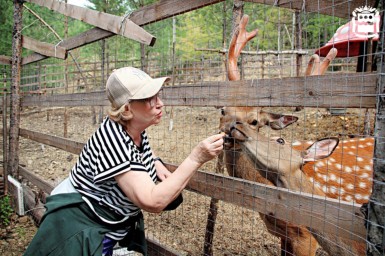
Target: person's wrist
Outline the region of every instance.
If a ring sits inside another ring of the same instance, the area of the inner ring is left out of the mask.
[[[188,158],[190,161],[191,162],[198,168],[203,164],[200,160],[200,159],[196,157],[192,154],[191,153],[188,157]]]

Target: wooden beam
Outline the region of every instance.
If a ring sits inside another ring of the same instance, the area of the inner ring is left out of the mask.
[[[24,129],[21,128],[19,131],[19,135],[22,137],[47,145],[62,149],[62,150],[75,154],[80,154],[80,153],[84,146],[84,143],[74,141],[66,139],[61,137],[49,135],[42,133],[28,130]]]
[[[85,8],[53,0],[25,0],[28,2],[36,4],[57,12],[69,17],[85,22],[89,24],[103,29],[111,32],[134,40],[147,45],[153,46],[156,40],[156,38],[139,26],[129,19],[122,17]]]
[[[278,51],[268,50],[266,51],[241,51],[241,54],[250,55],[283,55],[287,54],[291,55],[294,54],[301,55],[305,55],[309,54],[309,52],[305,50],[288,50]],[[195,48],[194,51],[199,51],[214,52],[223,54],[228,53],[228,49],[219,49],[201,48]]]
[[[22,36],[22,46],[25,48],[46,56],[58,58],[62,59],[66,59],[67,57],[67,53],[65,48],[61,46],[51,44],[43,42],[39,42],[39,41],[32,38],[26,36]]]
[[[298,192],[245,180],[202,171],[198,171],[189,182],[187,186],[188,190],[195,192],[255,211],[267,214],[273,214],[277,218],[294,224],[306,226],[318,230],[325,231],[329,234],[337,234],[341,237],[359,241],[365,241],[366,233],[364,226],[364,217],[360,210],[360,205],[340,201],[311,194]],[[176,165],[166,164],[170,171],[174,171],[177,167]]]
[[[11,57],[6,56],[2,55],[0,55],[0,64],[2,64],[11,65],[12,63],[12,61]]]
[[[234,81],[212,82],[206,82],[196,85],[164,86],[162,93],[162,99],[165,104],[169,106],[256,106],[279,107],[293,107],[300,106],[304,107],[335,108],[374,108],[376,105],[376,82],[377,78],[375,73],[341,73],[321,76],[297,77],[290,77],[279,79],[261,79]],[[59,95],[54,95],[26,96],[22,99],[21,103],[23,107],[37,106],[38,107],[61,107],[84,106],[108,106],[109,102],[104,91],[99,92]]]
[[[358,7],[365,6],[365,5],[373,7],[377,0],[358,0],[350,1],[352,0],[331,1],[309,0],[305,1],[285,0],[243,0],[246,2],[257,3],[286,8],[302,11],[303,12],[321,14],[343,18],[348,19],[352,18],[352,12]]]
[[[164,0],[159,2],[145,7],[134,12],[130,16],[130,20],[141,26],[149,24],[191,11],[223,1],[223,0]],[[75,49],[88,44],[113,36],[115,34],[100,28],[94,28],[75,36],[65,40],[59,45],[69,50]],[[29,56],[22,62],[23,65],[38,61],[47,58],[47,57],[36,53]]]

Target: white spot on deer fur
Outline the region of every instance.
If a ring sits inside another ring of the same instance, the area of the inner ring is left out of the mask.
[[[341,196],[345,194],[345,190],[342,188],[340,188],[340,194]]]
[[[342,165],[338,163],[336,164],[335,165],[338,170],[341,170],[342,169]]]
[[[343,149],[348,149],[348,146],[344,146]]]
[[[350,183],[351,184],[347,184],[345,187],[349,190],[353,190],[354,189],[354,185]]]
[[[351,168],[355,171],[359,171],[361,168],[359,166],[355,165]]]
[[[368,201],[369,199],[369,195],[366,195],[362,197],[362,199]]]
[[[322,161],[317,161],[319,162],[316,162],[315,166],[320,167],[326,166],[324,165],[326,164]]]
[[[329,193],[336,194],[337,192],[337,188],[335,186],[331,186],[329,190]]]
[[[360,176],[362,178],[369,178],[369,174],[366,172],[362,172]]]
[[[344,170],[346,171],[344,172],[351,173],[352,172],[352,168],[348,166],[345,166]]]
[[[367,142],[366,145],[371,146],[374,144],[371,142]]]
[[[365,164],[364,169],[368,171],[372,171],[372,166],[370,165],[366,165]]]
[[[298,146],[302,144],[300,141],[296,141],[291,144],[294,146]]]
[[[349,151],[348,154],[351,155],[355,155],[355,152],[351,151]]]
[[[327,159],[331,162],[335,162],[337,161],[333,158],[331,157]]]
[[[365,138],[360,138],[359,141],[365,141],[367,139]]]
[[[310,145],[314,143],[313,141],[307,141],[306,144]]]
[[[363,160],[363,158],[361,157],[357,157],[356,160],[360,162],[364,161]]]
[[[349,195],[345,197],[345,201],[350,202],[352,201],[352,196]]]
[[[331,182],[332,181],[336,181],[337,179],[336,175],[335,174],[331,174],[330,177]]]
[[[352,146],[349,148],[356,149],[356,146]]]
[[[364,148],[365,146],[361,144],[357,146],[360,148]]]
[[[318,176],[325,182],[327,182],[328,178],[328,176],[324,174],[318,173]]]
[[[326,186],[322,186],[322,191],[325,193],[327,193],[327,186],[325,185]]]
[[[358,200],[362,199],[362,195],[360,194],[356,194],[355,197],[356,200]]]
[[[360,182],[358,186],[361,188],[366,188],[366,183],[364,182]]]

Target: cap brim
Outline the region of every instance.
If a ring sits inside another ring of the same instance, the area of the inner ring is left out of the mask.
[[[170,78],[168,77],[162,77],[160,78],[155,78],[153,79],[142,87],[142,88],[135,93],[131,99],[133,100],[140,99],[144,99],[149,98],[157,94],[163,85],[166,81],[170,80]]]

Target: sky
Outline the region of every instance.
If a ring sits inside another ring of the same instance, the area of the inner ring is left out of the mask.
[[[86,0],[67,0],[67,3],[70,4],[79,6],[83,7],[85,7],[83,6],[87,4],[90,5],[90,3]]]

